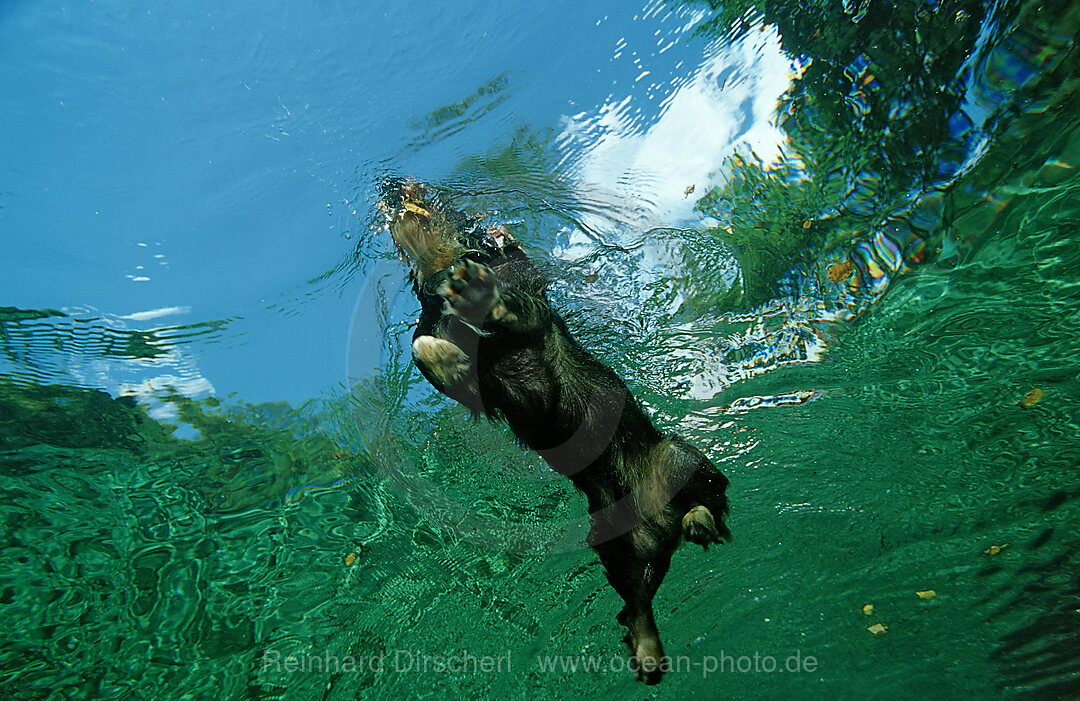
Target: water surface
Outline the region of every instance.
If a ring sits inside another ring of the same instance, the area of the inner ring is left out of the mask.
[[[1070,697],[1080,694],[1080,562],[1077,557],[1080,368],[1078,7],[1072,2],[733,3],[672,2],[327,6],[8,3],[0,12],[0,216],[5,254],[0,260],[0,611],[5,629],[0,679],[11,698],[787,697]],[[382,177],[403,173],[439,184],[462,206],[508,225],[552,280],[550,295],[584,343],[625,378],[659,427],[680,432],[714,458],[731,480],[733,545],[678,552],[655,605],[666,652],[686,661],[657,688],[642,688],[624,668],[617,598],[585,543],[585,500],[499,425],[474,423],[412,370],[407,348],[418,308],[373,203]],[[434,659],[457,655],[478,661],[442,670]],[[276,662],[291,655],[304,667],[290,672]]]

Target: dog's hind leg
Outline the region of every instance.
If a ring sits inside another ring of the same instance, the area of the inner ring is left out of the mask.
[[[596,549],[605,568],[609,582],[626,604],[616,619],[629,630],[625,639],[639,679],[647,684],[657,684],[668,667],[655,621],[652,601],[670,565],[671,552],[656,551],[651,557],[638,555],[633,544],[635,539],[631,533],[611,541],[598,545]]]
[[[682,526],[683,534],[686,540],[703,546],[707,550],[710,543],[718,543],[722,542],[711,511],[703,505],[696,505],[686,512],[682,519]]]
[[[686,509],[681,521],[682,532],[685,539],[690,542],[701,545],[707,550],[710,544],[718,544],[732,539],[731,533],[724,521],[728,513],[728,503],[724,492],[729,481],[710,464],[702,464],[691,476],[679,495],[679,508]]]
[[[683,514],[681,521],[682,534],[687,541],[701,545],[706,549],[709,545],[731,539],[731,534],[724,521],[728,511],[728,504],[725,494],[729,482],[702,453],[677,437],[668,440],[668,454],[670,474],[686,482],[680,485],[672,505]]]

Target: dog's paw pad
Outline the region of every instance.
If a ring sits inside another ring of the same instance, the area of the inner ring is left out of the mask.
[[[708,508],[701,504],[690,509],[684,516],[682,520],[683,533],[686,540],[701,545],[707,550],[710,543],[720,543],[721,539],[712,514]]]
[[[516,318],[506,307],[499,292],[494,271],[486,266],[464,258],[452,266],[449,279],[440,286],[439,293],[445,300],[447,313],[452,314],[475,326],[480,326],[488,319],[506,322]]]

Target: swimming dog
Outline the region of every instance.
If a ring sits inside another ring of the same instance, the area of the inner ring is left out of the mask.
[[[663,435],[644,413],[620,378],[577,343],[546,298],[544,278],[505,226],[491,226],[454,208],[445,193],[412,180],[387,180],[381,203],[394,243],[410,264],[410,277],[422,310],[412,344],[413,360],[429,383],[479,416],[504,420],[522,443],[538,452],[554,470],[568,477],[585,494],[592,524],[587,543],[598,555],[610,583],[626,604],[616,619],[629,630],[625,638],[638,678],[649,684],[657,684],[668,667],[655,622],[652,600],[682,539],[707,547],[732,537],[723,520],[728,511],[726,478],[701,452],[676,435]]]

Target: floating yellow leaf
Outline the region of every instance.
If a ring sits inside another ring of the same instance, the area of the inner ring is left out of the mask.
[[[867,629],[870,633],[876,637],[883,635],[888,632],[888,628],[880,623],[876,623]]]
[[[916,594],[920,599],[926,600],[930,600],[936,598],[936,592],[931,589],[929,590],[921,591],[917,591]]]
[[[830,281],[835,283],[840,282],[849,278],[854,270],[853,264],[846,260],[830,266],[826,272]]]
[[[1007,547],[1007,544],[1003,544],[1001,545],[992,545],[987,549],[983,551],[985,555],[994,556],[998,554]]]
[[[861,609],[865,615],[873,615],[874,611],[874,607],[873,604],[867,604]]]
[[[1018,403],[1022,407],[1031,407],[1040,401],[1044,397],[1044,393],[1041,389],[1035,388],[1024,395]]]
[[[351,552],[346,555],[344,562],[347,567],[353,565],[357,558],[357,554],[355,552]]]
[[[416,204],[407,200],[402,204],[406,210],[430,219],[431,216],[430,212]]]

